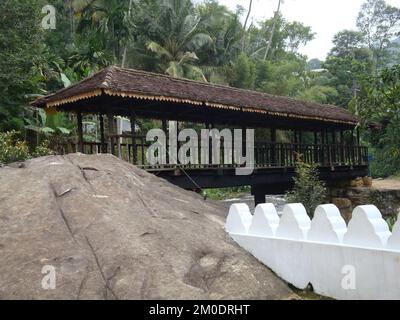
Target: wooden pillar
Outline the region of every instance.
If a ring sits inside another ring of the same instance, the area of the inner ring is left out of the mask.
[[[326,162],[325,155],[326,146],[326,142],[325,129],[324,129],[322,130],[321,131],[321,138],[320,155],[320,162],[323,166]]]
[[[164,119],[162,121],[162,129],[167,136],[167,130],[168,132],[167,125],[167,121],[168,120]]]
[[[357,137],[357,151],[358,159],[357,163],[360,165],[362,164],[361,155],[361,147],[360,134],[360,130],[358,126],[356,131]]]
[[[344,165],[345,163],[345,153],[344,149],[345,147],[344,138],[344,134],[343,130],[340,130],[340,144],[341,164]]]
[[[352,129],[351,132],[351,145],[354,146],[354,129]]]
[[[103,114],[100,114],[99,118],[100,122],[100,134],[101,148],[100,146],[101,153],[107,153],[107,147],[105,141],[104,123],[104,119]]]
[[[332,158],[333,158],[332,162],[335,164],[339,163],[338,156],[337,148],[336,143],[337,145],[336,133],[335,129],[333,129],[332,134]]]
[[[246,148],[247,140],[247,133],[246,135],[247,128],[246,126],[242,126],[242,153],[238,156],[243,156],[248,154],[246,154],[247,152]]]
[[[114,134],[115,136],[114,122],[114,118],[112,113],[108,113],[107,118],[108,116],[108,120],[109,138],[110,150],[111,154],[115,155]]]
[[[277,151],[276,144],[276,130],[275,128],[271,128],[271,165],[273,166],[277,166],[277,156],[276,149]]]
[[[246,153],[246,132],[247,128],[246,126],[242,126],[242,155]]]
[[[351,130],[350,141],[350,160],[352,166],[354,163],[354,147],[355,149],[354,142],[354,129]]]
[[[167,121],[166,119],[162,119],[162,130],[164,131],[166,139],[167,142],[169,138],[168,131]],[[166,143],[166,165],[170,164],[169,163],[169,154],[168,143]]]
[[[300,131],[298,133],[298,141],[300,145],[303,143],[303,133],[304,132]]]
[[[136,138],[136,117],[134,113],[132,111],[130,119],[131,129],[132,148],[133,156],[133,164],[138,165],[138,156]]]
[[[83,136],[83,120],[82,113],[80,112],[77,113],[78,135],[78,142],[79,152],[84,153]]]
[[[298,133],[298,142],[299,146],[298,147],[298,151],[302,156],[303,161],[305,162],[309,161],[307,159],[307,155],[306,151],[303,147],[302,142],[303,144],[303,133],[304,132],[300,131]]]
[[[313,145],[314,153],[314,161],[312,162],[317,163],[319,162],[318,155],[319,155],[318,150],[318,135],[317,131],[314,131],[314,147]]]

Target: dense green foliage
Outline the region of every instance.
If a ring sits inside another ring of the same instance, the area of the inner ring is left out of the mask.
[[[306,209],[308,215],[312,218],[315,210],[317,206],[324,203],[327,195],[325,186],[323,182],[319,180],[318,169],[317,171],[316,165],[306,164],[300,158],[296,163],[296,176],[294,179],[294,188],[284,196],[289,203],[302,203]]]
[[[363,81],[362,90],[358,98],[353,101],[352,106],[362,117],[365,128],[364,134],[373,147],[373,154],[376,159],[373,163],[371,168],[375,176],[382,177],[400,173],[400,64],[391,68],[383,70],[379,75],[366,77]],[[379,128],[368,128],[369,123],[375,123]]]
[[[364,142],[370,144],[375,155],[372,173],[382,176],[399,172],[398,145],[399,130],[396,95],[389,99],[387,94],[400,61],[400,17],[400,10],[386,4],[384,0],[366,0],[357,19],[357,30],[339,30],[333,40],[333,47],[326,60],[311,59],[299,53],[299,49],[313,39],[316,31],[298,21],[289,21],[282,15],[281,7],[287,5],[281,0],[276,0],[277,9],[272,18],[261,21],[252,21],[251,0],[246,8],[238,7],[236,11],[231,11],[216,0],[55,0],[50,3],[56,8],[56,29],[45,30],[40,26],[44,15],[41,8],[49,2],[42,0],[2,0],[0,4],[0,100],[0,132],[17,129],[31,143],[39,145],[42,140],[58,141],[72,139],[77,131],[67,115],[46,117],[26,107],[29,100],[70,85],[111,64],[167,74],[174,76],[222,84],[280,95],[296,97],[303,100],[337,105],[346,108],[350,107],[362,117]],[[384,128],[378,133],[371,133],[367,126],[373,120]],[[144,131],[151,122],[140,120]],[[387,109],[394,112],[382,114]]]
[[[19,161],[23,161],[33,157],[37,157],[42,156],[53,154],[53,151],[49,148],[47,143],[43,142],[39,145],[31,152],[26,141],[24,141],[19,133],[15,131],[12,131],[4,133],[0,132],[0,164],[5,164]]]

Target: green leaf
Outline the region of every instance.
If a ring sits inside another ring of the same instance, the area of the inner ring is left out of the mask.
[[[63,127],[57,127],[57,130],[61,132],[63,134],[68,135],[72,132],[68,129]]]
[[[71,81],[69,79],[64,73],[60,73],[62,82],[63,82],[65,88],[69,87],[71,85]]]

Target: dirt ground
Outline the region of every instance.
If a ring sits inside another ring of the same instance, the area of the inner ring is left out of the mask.
[[[382,179],[374,179],[373,182],[372,187],[376,189],[395,190],[400,190],[400,177],[388,177],[390,178]]]
[[[223,230],[227,210],[220,203],[206,200],[194,193],[186,191],[110,155],[88,155],[75,154],[67,156],[51,156],[30,160],[24,163],[0,168],[0,299],[293,299],[297,295],[267,268],[235,244]],[[55,269],[56,289],[45,290],[43,285],[45,266]]]

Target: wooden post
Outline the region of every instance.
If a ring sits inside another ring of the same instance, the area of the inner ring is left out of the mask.
[[[306,162],[307,162],[307,155],[304,149],[303,148],[303,144],[302,146],[303,140],[303,133],[304,132],[300,131],[298,133],[298,141],[299,147],[298,147],[300,155],[301,153],[303,157],[303,161]]]
[[[313,146],[314,152],[314,163],[318,163],[319,162],[318,159],[318,135],[317,131],[314,131],[314,148]]]
[[[112,113],[108,113],[107,118],[108,116],[109,138],[110,150],[111,154],[115,155],[114,135],[115,134],[114,125],[114,118]]]
[[[138,155],[137,151],[136,134],[136,117],[134,113],[132,111],[130,119],[131,129],[131,133],[133,158],[133,164],[138,165]]]
[[[105,141],[104,123],[104,118],[102,113],[99,117],[100,123],[101,146],[100,151],[101,149],[101,153],[107,153],[107,147]]]
[[[78,140],[79,152],[84,153],[83,136],[83,125],[82,113],[80,112],[77,113],[78,131]]]
[[[333,129],[331,135],[332,133],[332,160],[333,158],[332,162],[335,164],[338,163],[337,158],[338,154],[337,152],[337,148],[336,143],[337,145],[336,133],[335,129]]]
[[[325,130],[324,128],[321,132],[321,147],[320,162],[323,166],[326,162],[325,155],[326,143]]]
[[[340,143],[341,161],[342,165],[345,164],[345,154],[344,149],[345,145],[344,140],[344,134],[343,130],[340,130]]]
[[[350,147],[351,151],[351,165],[354,165],[355,161],[355,154],[354,149],[355,151],[354,136],[354,129],[352,129],[351,132],[351,149]]]
[[[357,150],[358,160],[358,164],[360,165],[362,164],[361,157],[361,147],[360,149],[361,145],[360,136],[360,130],[358,126],[356,131],[357,137]]]
[[[276,130],[275,128],[271,128],[271,165],[273,166],[277,166],[277,158],[276,149]]]
[[[162,129],[167,136],[167,121],[168,120],[164,119],[162,121]]]
[[[166,140],[167,141],[168,141],[169,138],[168,133],[167,121],[166,119],[162,119],[162,128],[165,134]],[[170,164],[169,163],[169,156],[168,143],[167,143],[166,148],[166,165]]]
[[[242,157],[244,153],[245,155],[246,149],[246,130],[247,130],[246,126],[242,126]]]

